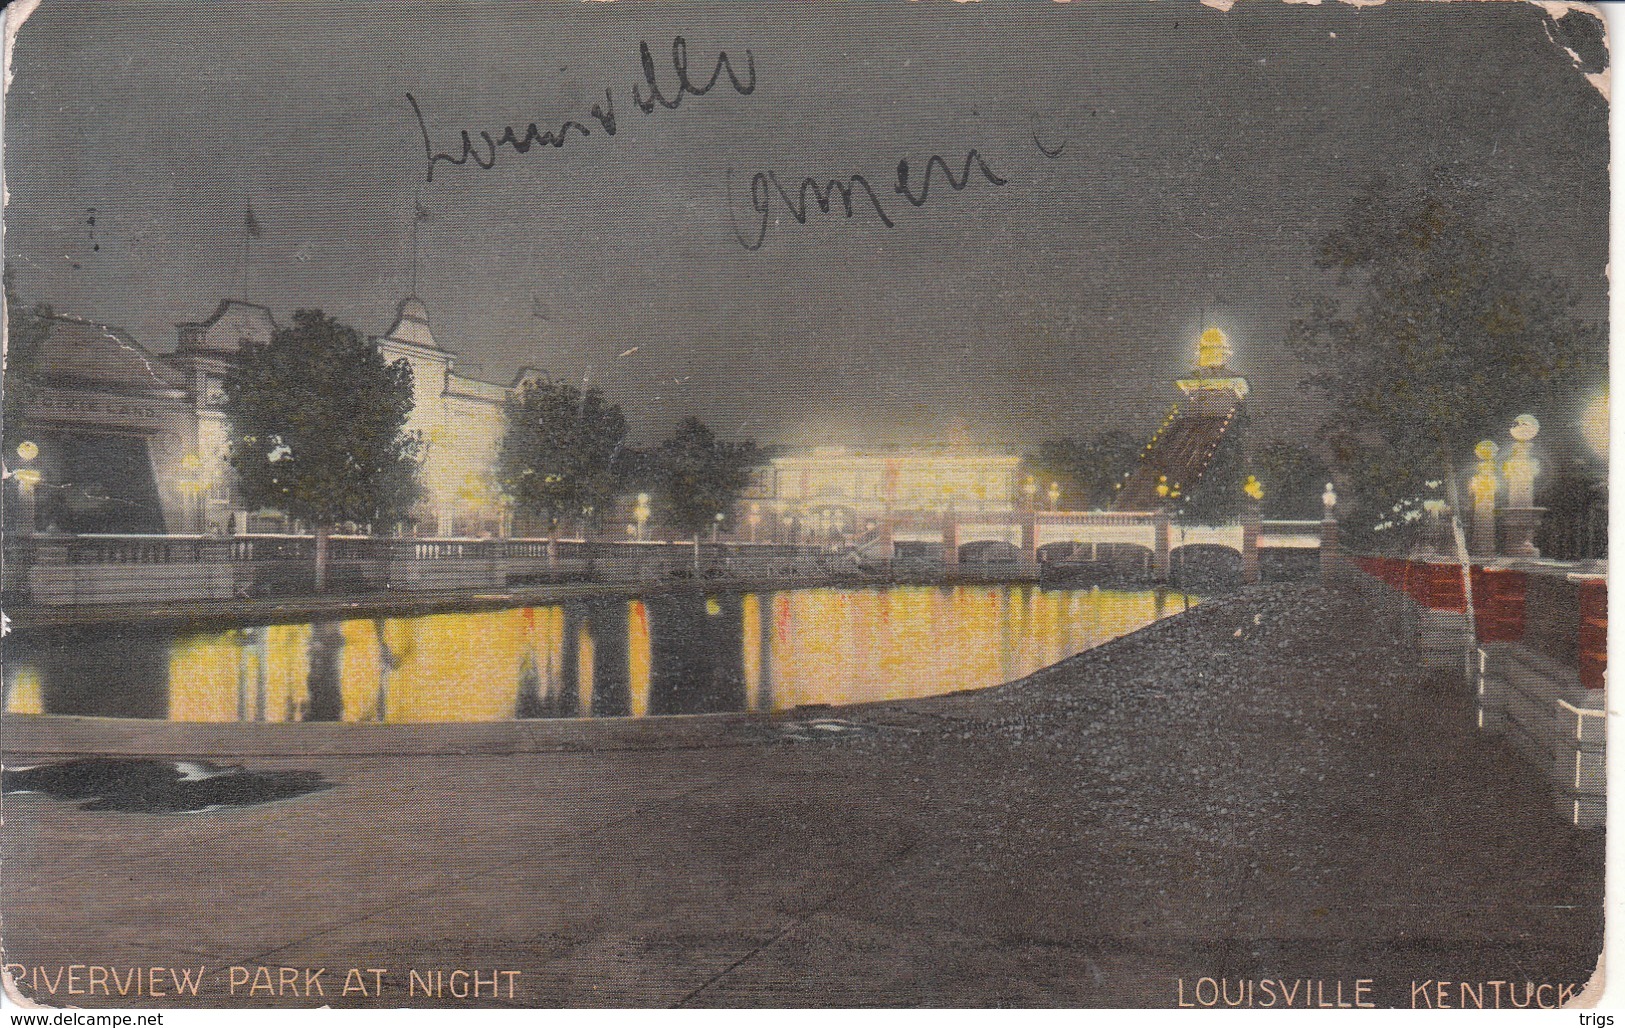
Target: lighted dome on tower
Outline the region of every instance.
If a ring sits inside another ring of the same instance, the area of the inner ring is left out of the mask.
[[[1210,327],[1203,332],[1198,344],[1198,368],[1215,368],[1225,366],[1233,352],[1227,338],[1221,330],[1215,327]]]
[[[1233,372],[1227,364],[1234,353],[1226,335],[1217,327],[1208,327],[1198,341],[1196,366],[1189,377],[1177,380],[1175,384],[1186,397],[1185,408],[1188,414],[1209,414],[1224,415],[1233,413],[1250,391],[1247,380]]]

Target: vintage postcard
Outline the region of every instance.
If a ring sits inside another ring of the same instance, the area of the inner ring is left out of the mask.
[[[1604,12],[1567,2],[836,2],[79,2],[44,0],[5,9],[4,679],[0,924],[6,1003],[51,1008],[1081,1007],[1195,1009],[1547,1009],[1604,1004],[1610,54]]]

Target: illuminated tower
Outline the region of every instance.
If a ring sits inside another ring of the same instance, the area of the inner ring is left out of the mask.
[[[1226,335],[1216,327],[1205,328],[1197,344],[1196,365],[1189,375],[1174,382],[1182,395],[1142,451],[1138,466],[1120,486],[1111,509],[1125,511],[1152,511],[1179,508],[1198,485],[1221,447],[1250,389],[1247,381],[1227,365],[1233,353]]]

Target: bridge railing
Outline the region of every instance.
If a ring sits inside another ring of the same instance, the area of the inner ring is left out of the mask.
[[[1063,525],[1148,525],[1153,524],[1164,515],[1151,512],[1118,512],[1038,511],[1035,518],[1040,524]]]

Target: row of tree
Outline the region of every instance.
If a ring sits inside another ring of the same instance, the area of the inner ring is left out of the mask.
[[[497,459],[497,481],[517,510],[540,521],[550,536],[570,520],[585,523],[601,518],[619,496],[638,489],[660,496],[663,523],[695,539],[730,511],[761,457],[754,442],[727,443],[718,439],[710,428],[693,415],[683,419],[670,437],[648,452],[627,445],[628,426],[623,411],[596,388],[579,389],[567,383],[532,381],[507,406],[507,427]]]
[[[1407,186],[1377,179],[1350,203],[1343,220],[1321,243],[1316,263],[1328,274],[1327,287],[1289,327],[1287,348],[1317,370],[1303,385],[1325,396],[1328,416],[1312,447],[1289,439],[1249,446],[1244,416],[1234,425],[1182,511],[1191,517],[1224,517],[1243,501],[1242,482],[1251,474],[1262,484],[1264,517],[1316,517],[1322,484],[1334,478],[1344,486],[1339,516],[1355,546],[1375,543],[1374,530],[1394,510],[1437,491],[1456,512],[1462,508],[1460,482],[1473,465],[1473,447],[1481,438],[1502,441],[1515,415],[1530,413],[1542,420],[1546,475],[1536,504],[1549,508],[1549,537],[1560,553],[1597,556],[1597,545],[1557,538],[1597,532],[1598,510],[1606,511],[1606,457],[1583,446],[1577,429],[1588,397],[1607,382],[1607,328],[1583,317],[1570,285],[1527,263],[1511,234],[1493,221],[1486,207],[1484,185],[1469,171],[1441,167]],[[1112,487],[1135,466],[1135,439],[1113,430],[1082,441],[1052,440],[1029,459],[1030,472],[1058,482],[1085,506],[1109,505]]]
[[[1607,332],[1579,315],[1572,290],[1524,261],[1510,238],[1487,220],[1479,183],[1459,173],[1442,171],[1406,190],[1375,182],[1322,243],[1318,263],[1336,278],[1290,329],[1287,346],[1319,370],[1308,383],[1325,394],[1330,415],[1317,449],[1282,439],[1249,449],[1245,431],[1233,431],[1184,507],[1191,516],[1223,517],[1244,499],[1240,483],[1250,473],[1263,484],[1266,517],[1308,517],[1317,513],[1320,484],[1335,475],[1350,501],[1338,511],[1356,540],[1391,509],[1441,480],[1459,511],[1458,481],[1478,439],[1501,436],[1513,415],[1532,412],[1563,433],[1583,394],[1606,379]],[[347,522],[383,525],[404,519],[421,494],[417,473],[425,444],[405,428],[412,408],[413,376],[404,361],[389,365],[366,336],[308,309],[264,345],[249,346],[225,384],[225,412],[232,425],[231,459],[246,503],[280,510],[317,526],[319,552],[332,525]],[[760,454],[752,443],[724,444],[699,420],[687,418],[670,438],[648,452],[628,447],[625,414],[597,390],[537,381],[511,400],[497,468],[498,483],[520,512],[554,532],[569,520],[601,517],[617,496],[636,489],[658,494],[664,523],[696,538],[735,502]],[[1081,440],[1050,440],[1029,458],[1028,473],[1059,485],[1073,507],[1104,507],[1139,455],[1139,440],[1116,429]],[[19,303],[7,272],[8,336],[4,419],[16,427],[51,311]],[[1589,491],[1606,467],[1570,460],[1564,473]]]
[[[1481,438],[1503,441],[1514,416],[1530,412],[1548,427],[1542,439],[1548,454],[1562,454],[1565,470],[1600,485],[1606,477],[1606,457],[1588,453],[1577,432],[1588,393],[1607,383],[1607,329],[1581,315],[1573,288],[1525,261],[1511,234],[1490,220],[1483,185],[1472,172],[1442,167],[1409,188],[1378,179],[1350,205],[1343,222],[1322,241],[1317,263],[1334,278],[1329,287],[1291,327],[1287,344],[1318,371],[1309,382],[1325,394],[1331,415],[1320,434],[1353,502],[1341,517],[1358,545],[1391,510],[1440,486],[1453,511],[1461,511],[1461,481],[1473,463],[1472,449]]]
[[[1248,499],[1244,486],[1249,477],[1256,478],[1263,489],[1261,516],[1268,519],[1295,519],[1320,517],[1322,488],[1332,475],[1328,463],[1307,444],[1275,438],[1257,447],[1248,438],[1247,419],[1243,413],[1232,426],[1199,482],[1188,488],[1176,513],[1194,520],[1220,522],[1236,516]],[[1045,441],[1025,459],[1023,472],[1042,488],[1054,482],[1069,507],[1076,509],[1107,509],[1113,501],[1118,488],[1137,466],[1143,444],[1137,436],[1114,428],[1082,439],[1060,438]]]
[[[418,475],[426,446],[419,434],[406,429],[413,408],[414,382],[408,362],[387,362],[374,342],[317,310],[299,310],[289,327],[278,329],[269,340],[246,346],[224,381],[223,412],[231,427],[228,461],[237,474],[240,497],[249,506],[278,510],[315,528],[318,588],[325,578],[327,538],[342,523],[385,525],[405,520],[424,492]],[[520,517],[540,525],[551,539],[562,526],[599,521],[620,495],[639,489],[659,495],[663,524],[696,539],[734,505],[758,459],[754,443],[724,443],[698,418],[686,417],[670,437],[648,452],[630,447],[625,413],[596,389],[538,380],[529,382],[506,404],[506,424],[495,471],[497,484]]]

